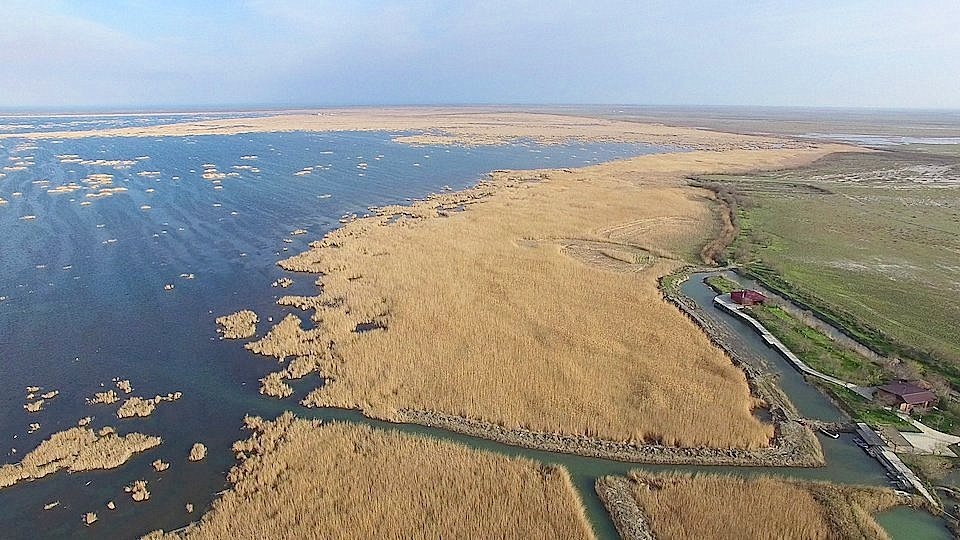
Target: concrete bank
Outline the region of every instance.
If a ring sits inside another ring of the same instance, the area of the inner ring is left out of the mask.
[[[754,329],[761,337],[765,343],[779,353],[799,371],[807,375],[821,379],[852,390],[859,388],[854,384],[825,374],[814,369],[805,363],[784,345],[779,339],[774,336],[758,321],[743,311],[741,306],[731,301],[729,293],[715,297],[714,303],[723,310],[739,318]]]

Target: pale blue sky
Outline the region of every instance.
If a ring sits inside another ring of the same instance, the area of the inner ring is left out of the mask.
[[[607,103],[644,104],[838,106],[960,108],[960,0],[806,0],[572,1],[422,0],[318,1],[296,0],[201,1],[91,0],[35,1],[3,0],[0,28],[0,109],[49,107],[84,108],[489,103]]]

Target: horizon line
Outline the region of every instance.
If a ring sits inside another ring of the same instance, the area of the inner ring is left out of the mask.
[[[149,115],[230,114],[265,112],[281,113],[352,109],[427,108],[501,108],[524,109],[622,107],[643,109],[723,110],[753,109],[757,110],[812,111],[911,112],[939,112],[960,113],[960,108],[944,107],[815,105],[754,105],[732,104],[663,104],[641,103],[506,103],[478,102],[474,103],[440,103],[326,104],[249,104],[227,105],[201,104],[124,106],[49,106],[0,107],[0,117],[111,116],[144,114]]]

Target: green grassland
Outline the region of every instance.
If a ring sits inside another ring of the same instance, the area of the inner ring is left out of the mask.
[[[955,388],[960,388],[960,249],[960,160],[955,147],[916,150],[833,155],[803,169],[748,176],[712,176],[697,180],[721,185],[740,194],[742,202],[737,209],[740,234],[729,250],[728,257],[743,265],[745,273],[816,312],[819,316],[883,355],[896,356],[912,361],[923,376],[941,376]]]
[[[883,367],[874,363],[853,351],[842,347],[821,332],[808,326],[776,306],[756,306],[746,310],[785,345],[811,367],[817,370],[861,386],[875,386],[885,383],[886,379]]]

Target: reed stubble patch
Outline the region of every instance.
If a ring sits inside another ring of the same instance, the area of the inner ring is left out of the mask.
[[[575,170],[496,173],[473,189],[439,195],[411,206],[381,209],[374,217],[352,221],[313,244],[311,250],[279,263],[284,269],[321,273],[319,297],[283,297],[280,303],[312,311],[312,328],[291,314],[248,349],[278,358],[313,356],[325,384],[306,397],[307,405],[356,408],[373,417],[404,422],[404,411],[435,411],[516,429],[635,442],[658,442],[673,446],[757,449],[768,445],[774,429],[752,416],[754,404],[743,373],[693,324],[661,297],[656,280],[695,255],[712,232],[714,217],[704,192],[684,185],[683,175],[705,171],[745,170],[803,164],[832,149],[702,152],[648,156]],[[604,260],[637,269],[628,273],[597,265],[563,247],[573,238],[582,246],[610,245]],[[381,331],[356,332],[361,325],[377,325]],[[622,257],[642,252],[644,261]],[[468,211],[447,212],[464,204]],[[409,218],[392,220],[400,212]]]
[[[886,533],[873,519],[872,514],[909,501],[902,499],[890,489],[860,486],[844,486],[822,482],[809,482],[764,476],[745,478],[727,475],[692,475],[684,473],[655,474],[642,471],[633,471],[624,482],[611,484],[629,490],[642,513],[653,536],[661,540],[694,538],[713,539],[737,538],[742,539],[782,538],[787,539],[887,539]],[[618,528],[628,529],[630,524],[618,523]]]
[[[581,539],[594,538],[580,501],[565,469],[471,449],[449,442],[356,425],[300,420],[286,413],[273,422],[251,417],[246,422],[256,431],[251,438],[233,445],[240,461],[228,475],[233,485],[198,523],[170,538],[206,539],[213,538],[317,537],[322,538],[550,538]],[[164,538],[163,533],[153,533],[149,538]]]

